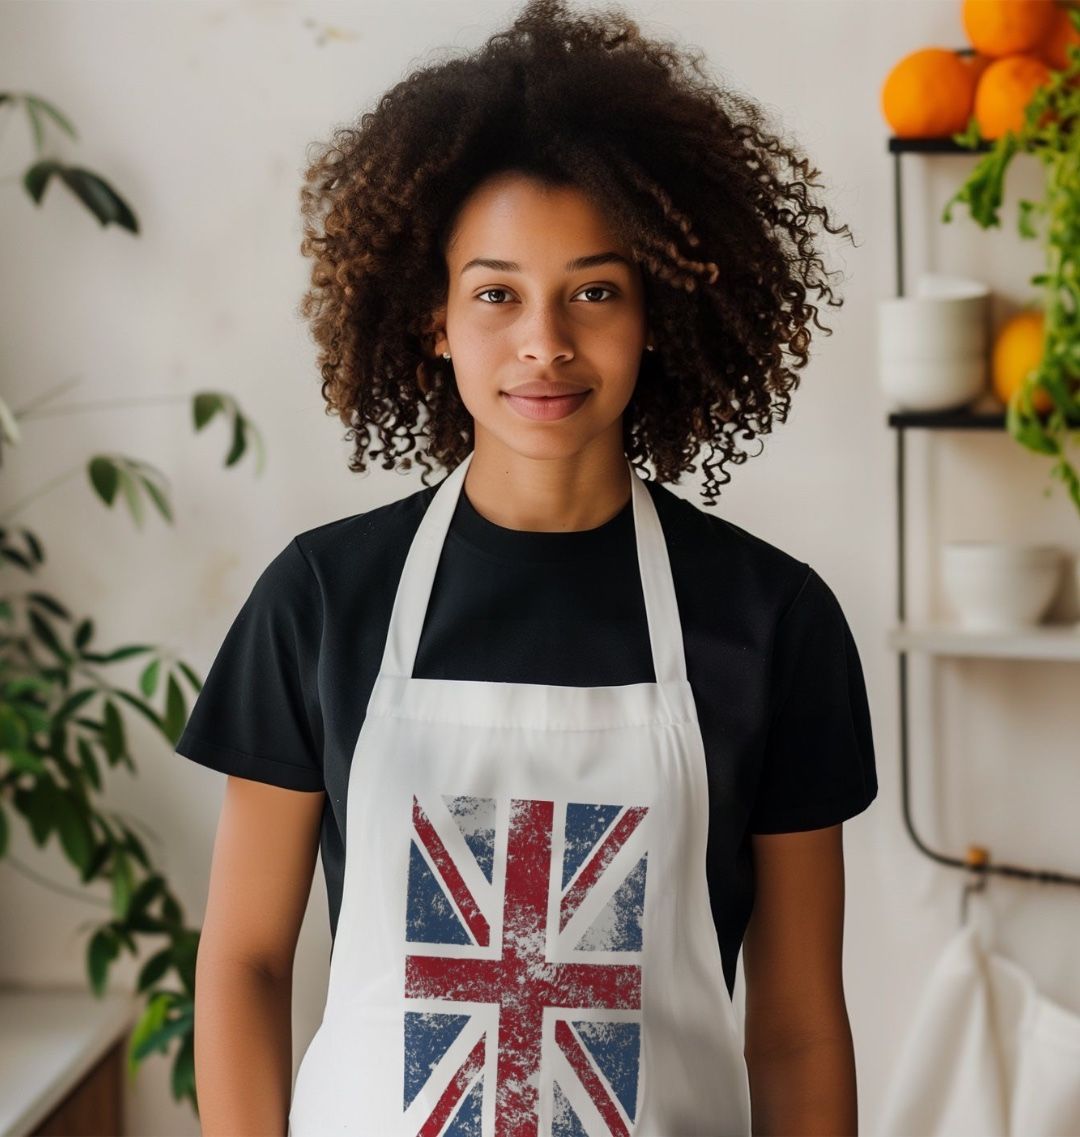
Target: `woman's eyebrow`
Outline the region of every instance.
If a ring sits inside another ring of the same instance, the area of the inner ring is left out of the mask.
[[[617,252],[611,251],[578,257],[565,264],[565,272],[573,272],[610,263],[620,263],[628,267],[632,267],[628,259]],[[479,267],[502,272],[522,272],[521,265],[516,262],[487,258],[474,258],[465,264],[458,275],[462,275],[471,268]]]

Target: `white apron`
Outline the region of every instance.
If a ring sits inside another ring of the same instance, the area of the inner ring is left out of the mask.
[[[987,949],[989,932],[981,929],[977,917],[953,935],[929,978],[903,1045],[883,1102],[875,1137],[1076,1137],[1080,1132],[1080,1016],[1040,994],[1029,973],[1007,958]]]
[[[749,1084],[705,882],[708,797],[704,748],[685,664],[682,636],[666,545],[651,496],[629,463],[635,536],[657,682],[591,688],[411,677],[440,553],[471,459],[471,451],[434,493],[407,555],[395,598],[382,663],[354,750],[348,784],[345,875],[323,1019],[300,1063],[289,1118],[289,1137],[353,1134],[369,1137],[511,1137],[631,1134],[653,1137],[743,1137],[750,1133]]]

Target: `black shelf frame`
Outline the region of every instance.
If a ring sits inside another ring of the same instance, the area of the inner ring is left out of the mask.
[[[1080,877],[1052,869],[1035,869],[993,861],[988,848],[971,844],[964,859],[935,850],[921,838],[914,823],[910,791],[911,771],[909,728],[908,648],[898,648],[899,711],[902,806],[904,824],[910,837],[919,851],[939,864],[974,874],[978,881],[975,887],[983,887],[989,874],[1054,884],[1080,885]],[[888,415],[888,426],[895,431],[895,451],[897,562],[897,618],[900,626],[905,628],[907,611],[906,484],[906,434],[908,430],[1005,430],[1005,410],[996,411],[964,409],[941,412],[896,411]],[[905,296],[902,155],[914,153],[937,155],[947,154],[972,156],[992,149],[986,141],[973,148],[961,146],[949,138],[898,138],[892,135],[888,140],[888,150],[893,156],[894,213],[896,297]],[[962,910],[966,910],[967,891],[965,887]]]
[[[906,428],[966,430],[1003,430],[1005,426],[1005,410],[995,411],[954,410],[944,412],[898,411],[889,413],[888,422],[889,427]]]

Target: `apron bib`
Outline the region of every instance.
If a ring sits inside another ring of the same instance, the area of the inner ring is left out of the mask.
[[[412,678],[412,671],[440,554],[474,452],[470,452],[434,493],[409,550],[393,605],[382,663],[354,749],[348,782],[345,875],[323,1018],[299,1066],[289,1116],[289,1137],[353,1134],[369,1137],[610,1137],[743,1137],[750,1133],[749,1082],[714,925],[706,879],[708,799],[704,746],[686,670],[681,629],[665,539],[650,494],[630,465],[635,538],[656,682],[594,687]]]

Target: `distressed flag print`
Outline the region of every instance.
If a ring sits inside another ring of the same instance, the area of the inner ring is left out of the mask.
[[[434,795],[413,801],[406,916],[403,1110],[407,1131],[422,1137],[538,1137],[542,1120],[550,1137],[629,1137],[637,1112],[641,1047],[641,978],[647,857],[646,806]]]

